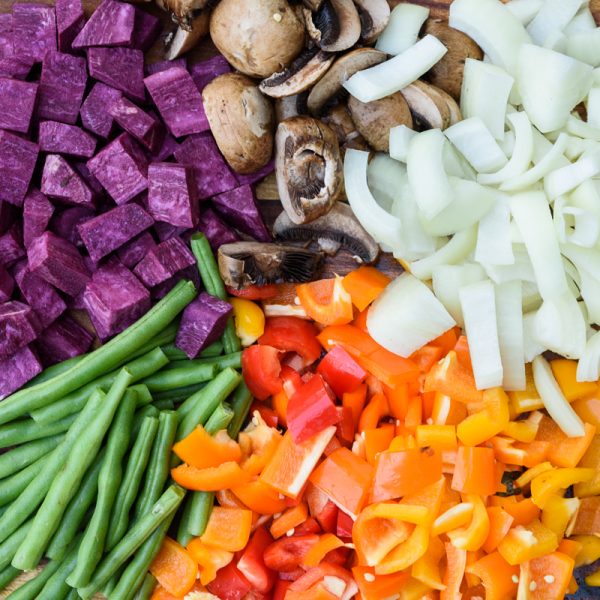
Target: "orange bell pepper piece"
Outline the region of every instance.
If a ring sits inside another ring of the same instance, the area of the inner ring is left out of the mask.
[[[318,583],[305,590],[300,591],[289,589],[288,590],[285,595],[285,600],[339,600],[339,597],[328,590],[323,583]]]
[[[220,506],[228,508],[247,508],[231,490],[220,490],[216,492],[216,498],[219,505]]]
[[[489,448],[460,446],[457,453],[456,462],[452,482],[452,489],[463,493],[474,494],[484,496],[495,494],[497,488],[497,484],[495,470],[495,464],[494,451]]]
[[[155,587],[150,600],[181,600],[182,596],[175,596],[171,594],[164,588],[159,584]]]
[[[517,441],[527,443],[533,442],[536,438],[543,415],[540,411],[532,411],[527,418],[527,419],[515,421],[510,421],[501,433],[506,436],[512,438]]]
[[[195,583],[198,570],[198,566],[196,562],[188,552],[179,544],[173,539],[166,537],[162,545],[160,550],[150,565],[149,570],[165,590],[169,593],[175,596],[185,596],[191,589]]]
[[[531,498],[516,500],[514,496],[506,498],[492,497],[490,501],[493,502],[495,506],[499,506],[513,518],[513,526],[522,525],[527,525],[540,516],[540,510],[533,502]]]
[[[560,359],[556,359],[549,362],[554,376],[565,398],[570,402],[586,397],[596,392],[598,387],[597,382],[581,382],[577,381],[576,374],[578,362],[576,360]]]
[[[431,416],[432,422],[436,425],[457,425],[465,419],[467,415],[467,409],[464,403],[453,400],[448,396],[437,392],[435,393]]]
[[[482,547],[482,548],[486,553],[490,554],[495,551],[500,542],[507,534],[514,522],[514,517],[499,506],[488,506],[487,511],[490,525],[488,535]]]
[[[547,471],[554,469],[550,462],[546,461],[528,469],[521,474],[515,481],[515,485],[520,488],[524,488],[530,484],[532,480],[540,474]]]
[[[559,539],[563,538],[570,525],[574,524],[574,520],[579,509],[580,502],[578,498],[566,498],[558,496],[552,496],[546,503],[544,508],[541,513],[541,522],[555,533]]]
[[[501,541],[498,546],[498,551],[507,562],[511,565],[517,565],[552,552],[558,547],[558,540],[556,534],[551,530],[544,526],[539,520],[536,519],[526,526],[519,525],[510,529],[508,533]]]
[[[379,344],[369,336],[369,334],[352,325],[342,325],[338,326],[330,326],[326,327],[318,334],[317,338],[323,347],[328,351],[337,345],[341,345],[350,354],[355,357],[366,356],[372,354],[380,348]]]
[[[576,484],[574,488],[575,496],[580,498],[598,495],[600,495],[600,435],[595,435],[589,447],[579,463],[579,466],[585,468],[591,468],[595,469],[595,474],[593,478],[586,482]]]
[[[242,485],[237,485],[231,489],[232,493],[247,507],[253,511],[261,515],[272,515],[284,511],[286,507],[286,503],[284,499],[280,498],[278,492],[268,485],[259,480],[254,480]]]
[[[375,429],[367,429],[363,431],[364,442],[367,461],[372,465],[373,465],[378,454],[388,449],[392,440],[394,437],[395,429],[392,424],[387,424]]]
[[[343,325],[349,323],[353,320],[353,311],[352,298],[344,287],[342,278],[337,276],[332,279],[325,279],[302,284],[296,286],[296,292],[300,303],[310,318],[323,325]]]
[[[472,503],[468,502],[462,502],[449,508],[443,513],[436,518],[433,524],[431,532],[432,536],[437,536],[450,531],[469,524],[472,520],[474,507]]]
[[[460,590],[464,578],[467,560],[467,551],[456,548],[452,543],[446,543],[445,547],[447,562],[443,583],[445,587],[440,593],[440,600],[461,600],[462,596]]]
[[[306,503],[302,502],[297,505],[288,509],[279,517],[274,519],[270,528],[270,532],[273,538],[277,539],[283,536],[289,531],[294,531],[294,528],[303,523],[308,518],[308,511]]]
[[[445,589],[442,579],[440,565],[440,561],[445,555],[445,545],[436,537],[431,538],[428,549],[426,553],[412,565],[411,570],[412,577],[420,581],[432,589],[437,590],[441,590]]]
[[[585,498],[581,499],[579,511],[572,531],[573,535],[596,535],[600,530],[600,497],[596,496],[595,497]]]
[[[400,590],[404,590],[410,577],[408,573],[404,572],[400,572],[388,575],[376,575],[372,568],[361,566],[353,566],[352,572],[361,594],[364,600],[379,600],[386,598],[394,597]]]
[[[365,369],[385,385],[392,387],[404,383],[413,382],[417,380],[419,376],[419,368],[411,359],[404,358],[390,352],[382,347],[378,347],[376,350],[368,355],[364,355],[357,357],[357,362]]]
[[[303,559],[303,564],[308,567],[315,567],[323,560],[328,553],[339,548],[344,547],[345,543],[332,533],[327,533],[320,536],[319,542],[312,546]]]
[[[519,574],[519,567],[509,565],[497,551],[481,558],[476,562],[466,567],[466,572],[474,575],[480,578],[485,590],[485,596],[486,600],[503,600],[516,597],[517,587],[516,579]]]
[[[544,556],[533,559],[521,565],[519,582],[519,596],[531,600],[559,599],[564,597],[568,590],[574,568],[574,559],[559,552],[553,552]]]
[[[591,480],[595,473],[595,469],[579,468],[566,468],[547,471],[535,477],[531,483],[531,499],[539,508],[543,509],[550,498],[574,484]]]
[[[600,431],[600,398],[598,394],[591,395],[592,396],[575,401],[572,405],[572,407],[584,423],[588,423],[596,427],[597,431]]]
[[[250,424],[244,431],[240,432],[238,439],[244,457],[241,463],[242,470],[251,475],[258,475],[270,461],[278,448],[282,438],[281,434],[276,428],[268,426],[258,412],[255,412]]]
[[[231,488],[249,481],[250,476],[242,470],[238,463],[234,462],[226,462],[217,467],[213,467],[202,469],[198,469],[189,465],[183,464],[171,470],[171,476],[178,484],[187,489],[198,491],[216,491]]]
[[[444,352],[443,348],[433,345],[425,345],[416,351],[410,356],[410,360],[414,362],[422,373],[426,373],[430,371],[433,366],[444,356]]]
[[[358,429],[359,421],[366,402],[367,392],[367,388],[366,384],[361,384],[352,392],[344,393],[342,397],[342,406],[349,409],[352,413],[354,428],[356,431]]]
[[[287,427],[287,406],[289,402],[289,398],[287,394],[283,388],[281,391],[277,393],[272,396],[272,403],[273,409],[277,416],[278,421],[283,427]]]
[[[427,392],[435,391],[449,396],[454,400],[466,403],[478,403],[482,401],[483,393],[477,389],[472,371],[459,362],[456,351],[452,351],[447,354],[445,358],[434,366],[426,376],[424,391]]]
[[[492,388],[484,391],[481,406],[481,410],[469,416],[457,426],[457,436],[464,445],[472,446],[476,446],[490,439],[502,431],[509,423],[508,397],[501,388]]]
[[[202,542],[201,538],[194,538],[187,546],[187,551],[199,565],[200,571],[200,581],[203,585],[207,585],[216,578],[217,571],[231,563],[235,553],[208,546]]]
[[[384,575],[401,571],[410,567],[420,558],[426,553],[430,542],[429,530],[427,526],[417,525],[413,530],[408,539],[395,547],[383,560],[380,564],[375,565],[375,573]]]
[[[439,347],[442,349],[444,355],[454,349],[455,351],[459,338],[460,328],[456,327],[453,327],[442,334],[430,342],[429,345]]]
[[[488,514],[485,505],[480,496],[473,494],[467,494],[466,499],[473,507],[473,514],[470,524],[466,527],[447,532],[452,544],[458,548],[473,552],[479,550],[485,542],[488,536],[490,528]]]
[[[541,420],[536,440],[550,443],[548,457],[551,463],[560,467],[576,467],[591,444],[597,429],[588,423],[584,423],[585,433],[583,436],[571,438],[566,435],[550,417],[544,416]]]
[[[410,397],[408,403],[407,410],[404,422],[404,429],[414,435],[418,426],[421,425],[423,418],[423,412],[422,395],[415,395]]]
[[[457,448],[456,427],[452,425],[419,425],[416,429],[416,438],[417,446],[421,448],[430,447],[440,451],[447,450],[453,450]]]
[[[418,525],[424,525],[430,522],[429,512],[426,506],[413,505],[396,503],[378,503],[372,505],[373,516],[377,518],[394,519]]]
[[[389,410],[391,416],[396,419],[405,419],[408,408],[409,398],[409,388],[408,384],[398,384],[392,388],[387,386],[383,386],[384,394],[388,402]]]
[[[360,416],[358,429],[361,433],[368,429],[376,429],[381,419],[389,415],[389,409],[387,401],[383,394],[375,394],[364,409]]]
[[[235,552],[243,549],[246,545],[249,539],[252,527],[252,511],[238,508],[232,508],[214,507],[211,513],[204,533],[200,538],[202,543],[212,547],[231,552]]]
[[[237,442],[231,439],[225,430],[217,432],[213,437],[207,433],[203,427],[199,425],[187,436],[173,446],[173,450],[178,457],[185,463],[199,469],[217,467],[223,463],[232,461],[239,462],[242,456],[240,447]]]
[[[437,481],[424,487],[413,493],[405,495],[400,501],[400,505],[416,506],[425,507],[427,510],[427,519],[423,524],[431,525],[439,513],[446,487],[446,480],[441,476]]]
[[[467,338],[465,335],[459,335],[457,339],[453,349],[456,354],[459,361],[464,367],[470,371],[472,371],[472,364],[471,360],[470,351]]]
[[[359,311],[363,311],[380,295],[390,282],[390,278],[376,268],[367,266],[362,266],[346,275],[342,280],[343,286],[350,295],[353,303]]]
[[[547,457],[551,447],[549,442],[543,441],[534,441],[529,443],[515,442],[513,439],[496,436],[489,441],[494,449],[497,458],[500,462],[511,465],[524,466],[530,468],[542,463]]]

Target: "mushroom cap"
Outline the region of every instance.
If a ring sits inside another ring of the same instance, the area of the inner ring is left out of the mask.
[[[453,114],[450,109],[448,95],[438,88],[430,84],[418,80],[404,88],[400,92],[408,104],[413,118],[414,125],[414,129],[421,131],[436,128],[443,130],[450,126],[453,121]]]
[[[155,0],[159,7],[166,11],[170,11],[180,25],[187,29],[191,27],[191,23],[199,11],[208,8],[211,0]]]
[[[283,121],[287,119],[307,113],[306,101],[309,93],[305,91],[302,93],[275,99],[275,111],[277,122]]]
[[[197,45],[201,38],[208,34],[209,29],[210,13],[207,11],[202,11],[190,20],[186,26],[179,25],[177,29],[167,41],[165,45],[165,59],[172,60],[181,56]]]
[[[303,12],[307,31],[312,40],[322,49],[331,52],[338,52],[349,49],[359,40],[361,33],[361,21],[356,7],[353,0],[324,0],[315,12],[305,8]]]
[[[205,87],[202,93],[204,106],[211,130],[218,146],[228,163],[236,172],[246,174],[254,172],[267,164],[272,156],[274,137],[274,113],[270,100],[261,93],[255,83],[249,78],[238,73],[226,73],[216,78]]]
[[[361,23],[361,38],[364,43],[369,44],[375,42],[378,37],[388,24],[390,16],[390,6],[387,0],[354,0],[358,10]]]
[[[253,77],[264,78],[282,70],[298,56],[304,47],[305,31],[304,24],[286,0],[221,0],[212,13],[210,24],[210,32],[213,42],[228,61],[238,70]]]
[[[327,213],[341,192],[343,185],[343,169],[338,140],[332,129],[323,122],[307,116],[298,116],[279,123],[276,135],[276,159],[275,163],[278,191],[284,208],[292,221],[299,224],[309,222]]]
[[[337,136],[342,152],[346,148],[353,148],[368,151],[369,147],[366,141],[359,132],[345,103],[339,103],[328,110],[322,117],[323,122],[330,126]]]

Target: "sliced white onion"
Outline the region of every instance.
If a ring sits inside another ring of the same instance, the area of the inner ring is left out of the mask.
[[[565,398],[552,372],[550,365],[542,356],[538,356],[533,361],[533,374],[535,385],[542,401],[546,409],[550,415],[565,434],[570,437],[577,437],[585,435],[584,424]]]
[[[388,24],[377,40],[375,48],[393,56],[399,54],[415,44],[422,26],[429,16],[429,9],[415,4],[402,3],[396,6],[391,12]]]
[[[586,123],[579,118],[573,115],[571,115],[568,120],[566,126],[567,132],[575,136],[577,136],[586,140],[600,142],[600,128],[594,126],[590,123]]]
[[[505,132],[503,141],[498,142],[501,148],[507,157],[509,157],[513,154],[516,138],[513,130],[509,130]]]
[[[513,391],[526,389],[526,382],[524,360],[522,293],[522,286],[520,281],[515,281],[502,284],[495,287],[497,327],[500,352],[503,370],[503,384],[504,389]]]
[[[600,129],[600,86],[594,86],[590,91],[587,98],[586,109],[587,107],[587,123],[594,127]]]
[[[585,154],[576,162],[568,166],[563,167],[550,173],[545,177],[544,186],[546,193],[551,200],[568,193],[576,188],[585,181],[596,176],[600,171],[600,152],[590,154]]]
[[[407,160],[409,146],[410,142],[418,133],[405,125],[401,125],[390,129],[389,140],[389,152],[391,157],[396,160],[405,163]],[[407,5],[398,5],[398,7]]]
[[[535,338],[535,326],[536,312],[528,312],[523,315],[523,327],[524,349],[524,358],[526,363],[531,363],[535,357],[546,351],[546,348]]]
[[[528,25],[538,12],[542,6],[544,0],[512,0],[506,4],[507,9],[518,18],[523,25]]]
[[[586,248],[591,248],[596,244],[600,236],[600,218],[593,212],[574,206],[568,206],[566,197],[560,197],[555,200],[553,208],[553,213],[555,225],[559,242],[572,244]]]
[[[583,183],[574,190],[569,196],[571,205],[596,215],[596,217],[600,218],[600,192],[595,182],[590,180]]]
[[[404,273],[390,284],[371,306],[367,316],[367,328],[372,338],[385,348],[403,357],[408,357],[417,350],[455,325],[455,321],[434,294],[429,287],[410,274]]]
[[[585,6],[580,9],[576,15],[564,29],[564,33],[568,36],[573,34],[592,30],[596,29],[596,24],[593,15],[588,6]]]
[[[509,265],[496,265],[485,263],[482,264],[489,278],[497,284],[518,280],[526,282],[535,283],[535,276],[532,264],[524,244],[513,244],[512,250],[514,258],[514,262]]]
[[[584,269],[579,269],[578,273],[580,278],[580,290],[588,316],[588,322],[596,324],[600,323],[600,281],[590,273]]]
[[[600,29],[595,29],[590,31],[575,33],[567,37],[566,54],[574,58],[594,67],[600,66]]]
[[[471,181],[476,181],[476,173],[474,170],[462,155],[452,144],[448,143],[444,144],[443,159],[444,167],[447,175],[467,179]]]
[[[399,91],[412,83],[434,66],[446,53],[447,49],[438,39],[431,35],[427,35],[415,44],[400,54],[371,68],[360,71],[351,76],[343,85],[348,92],[359,100],[364,103],[380,99]]]
[[[391,213],[395,200],[401,192],[408,184],[408,179],[406,166],[394,160],[384,153],[376,153],[371,159],[368,165],[367,172],[367,184],[373,195],[379,204],[386,212]]]
[[[539,11],[527,28],[528,33],[536,44],[543,45],[549,36],[556,32],[562,32],[575,16],[585,0],[545,0]]]
[[[538,310],[542,303],[542,300],[536,285],[534,283],[526,281],[521,281],[522,287],[522,309],[524,313]]]
[[[559,30],[556,30],[547,37],[542,47],[562,53],[565,53],[567,48],[567,36]]]
[[[576,377],[577,381],[583,382],[592,381],[594,382],[600,379],[600,330],[587,340],[585,349],[578,363]]]
[[[564,153],[565,157],[570,161],[575,161],[585,153],[593,152],[598,149],[598,142],[591,139],[583,139],[579,137],[571,136],[567,136],[567,144]],[[591,127],[585,123],[583,124],[587,127]],[[567,166],[571,163],[567,163],[566,165],[560,165],[563,166]]]
[[[475,253],[475,260],[480,263],[491,265],[509,265],[514,264],[515,260],[511,239],[510,216],[510,209],[507,201],[503,198],[497,198],[494,204],[487,214],[481,219],[479,223],[477,243]]]

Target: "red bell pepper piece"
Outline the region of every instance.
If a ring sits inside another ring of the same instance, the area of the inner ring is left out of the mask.
[[[343,394],[354,391],[367,377],[367,373],[342,346],[336,346],[330,351],[329,351],[319,364],[317,371],[325,380],[330,386],[338,398],[342,398]]]
[[[285,600],[285,595],[292,583],[292,581],[286,581],[279,578],[276,583],[273,593],[272,600]]]
[[[291,351],[296,352],[308,362],[313,362],[319,358],[321,353],[321,346],[317,338],[318,331],[312,323],[297,317],[271,317],[266,320],[264,333],[258,340],[258,344],[273,346],[279,350],[289,352]]]
[[[279,351],[274,347],[267,345],[254,345],[245,349],[242,354],[242,370],[245,381],[253,395],[260,400],[266,400],[268,397],[277,393],[282,389],[282,381],[280,377],[281,367],[279,359]]]
[[[354,440],[355,436],[355,430],[352,409],[349,407],[338,406],[336,409],[338,413],[339,420],[337,424],[337,437],[343,442],[350,446]]]
[[[269,568],[280,573],[291,572],[297,569],[301,564],[306,554],[320,539],[319,535],[309,534],[309,535],[286,537],[279,539],[266,548],[264,555],[264,563]]]
[[[346,582],[346,590],[343,597],[353,597],[349,592],[349,587],[355,593],[358,591],[352,575],[349,571],[337,565],[326,562],[322,562],[321,564],[308,570],[305,575],[298,579],[290,585],[290,590],[300,592],[306,591],[310,589],[316,584],[322,581],[326,577],[334,577]]]
[[[277,284],[267,284],[265,285],[251,285],[238,289],[230,286],[226,286],[227,293],[231,296],[248,299],[249,300],[260,300],[274,298],[279,292]]]
[[[305,497],[309,507],[310,514],[317,520],[324,532],[331,533],[335,533],[338,519],[338,508],[328,497],[325,493],[315,486],[309,483],[306,490]]]
[[[303,535],[314,534],[318,534],[322,532],[322,530],[319,524],[315,518],[309,517],[303,523],[298,526],[294,528],[294,535],[298,536]]]
[[[283,390],[289,398],[302,386],[303,382],[302,378],[299,372],[287,364],[282,365],[280,376],[283,383]]]
[[[246,578],[255,590],[263,593],[267,593],[273,588],[276,578],[276,573],[270,569],[265,565],[263,556],[267,547],[273,543],[273,538],[264,527],[259,527],[254,533],[246,547],[243,551],[237,565],[238,569]]]
[[[346,542],[350,542],[352,538],[352,530],[354,522],[350,516],[346,513],[344,511],[338,510],[337,516],[336,531],[336,535],[341,539]]]
[[[254,402],[251,406],[249,413],[251,416],[256,410],[268,426],[274,428],[278,427],[279,423],[279,418],[277,413],[273,410],[264,404],[256,402]]]
[[[207,585],[207,589],[213,594],[223,600],[242,600],[252,589],[252,585],[232,562],[218,571],[215,579]]]

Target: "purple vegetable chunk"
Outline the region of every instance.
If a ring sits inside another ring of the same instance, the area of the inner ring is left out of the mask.
[[[177,149],[179,148],[179,145],[174,137],[170,133],[166,132],[164,139],[160,148],[156,154],[152,154],[151,159],[152,162],[163,162],[172,157]]]
[[[275,166],[275,162],[273,158],[269,163],[257,171],[253,173],[247,174],[243,174],[235,173],[235,176],[240,186],[247,185],[251,185],[256,183],[260,181],[270,174],[274,172]]]
[[[62,211],[53,217],[50,224],[50,229],[60,237],[67,240],[72,244],[76,246],[84,246],[77,227],[81,223],[93,218],[96,214],[91,209],[79,206],[75,206]]]
[[[73,41],[72,46],[77,49],[95,46],[126,46],[130,44],[133,38],[133,34],[135,18],[135,8],[129,4],[109,0],[104,0],[93,13],[81,31]]]
[[[72,124],[76,123],[86,87],[87,80],[86,63],[84,58],[74,56],[57,52],[48,52],[44,58],[42,65],[42,72],[40,81],[38,115],[43,119],[59,121],[65,123]]]
[[[13,21],[12,14],[8,13],[0,14],[0,76],[5,77],[23,80],[28,76],[34,61],[26,58],[15,55],[13,45]]]
[[[89,170],[86,164],[82,162],[78,162],[73,164],[73,166],[78,173],[85,182],[92,192],[93,196],[93,201],[96,202],[104,196],[104,189],[100,183],[96,178]]]
[[[132,137],[124,133],[111,142],[94,157],[87,162],[87,167],[103,186],[118,205],[124,204],[146,189],[148,184],[147,180],[148,162],[143,150]]]
[[[40,329],[40,324],[34,311],[29,305],[16,301],[10,301],[0,305],[0,359],[8,357],[19,349],[31,342],[36,338]]]
[[[233,71],[232,68],[222,55],[215,55],[215,56],[201,62],[195,64],[190,67],[190,74],[199,91],[201,92],[207,84],[220,75]]]
[[[227,321],[232,311],[230,304],[206,293],[202,292],[199,296],[184,309],[175,344],[178,348],[185,352],[190,359],[196,358],[202,350],[217,340],[223,335]]]
[[[197,290],[201,289],[202,285],[197,265],[193,265],[184,269],[164,282],[151,289],[151,296],[153,300],[160,300],[172,290],[178,282],[184,279],[191,281],[195,286]]]
[[[110,107],[122,97],[122,92],[100,82],[97,82],[92,89],[83,103],[80,112],[83,126],[88,130],[104,138],[108,138],[111,133],[114,121],[109,112]]]
[[[55,8],[58,39],[58,51],[67,53],[71,52],[73,41],[85,25],[85,16],[81,0],[56,0]]]
[[[0,200],[0,235],[6,232],[12,225],[15,221],[17,217],[17,208],[7,202]]]
[[[0,78],[0,128],[24,133],[28,133],[36,102],[39,84],[4,78]]]
[[[20,224],[15,223],[7,232],[0,237],[0,265],[3,265],[7,267],[12,265],[21,259],[26,255],[26,251],[22,242],[21,228]]]
[[[187,70],[187,61],[186,57],[181,57],[171,60],[164,60],[153,63],[147,64],[146,63],[145,70],[147,76],[152,75],[156,73],[164,71],[174,67],[179,67]]]
[[[174,153],[176,160],[181,164],[193,167],[197,189],[197,198],[204,199],[237,188],[238,184],[232,172],[219,151],[215,141],[210,133],[194,135],[187,138]]]
[[[152,152],[158,152],[162,144],[164,137],[164,129],[159,120],[153,117],[126,98],[122,97],[114,103],[113,103],[109,110],[110,116],[128,133],[136,139]]]
[[[17,390],[43,370],[42,364],[39,359],[29,346],[25,346],[17,352],[4,360],[0,361],[0,400],[5,398]]]
[[[135,203],[131,203],[113,209],[79,225],[78,229],[84,244],[92,260],[96,263],[112,252],[116,250],[153,225],[154,220],[144,209]]]
[[[165,222],[159,221],[155,223],[154,229],[157,235],[160,242],[165,241],[174,237],[179,237],[189,230],[188,228],[176,226]]]
[[[29,192],[25,198],[23,210],[23,241],[26,248],[30,245],[31,242],[46,230],[54,212],[54,207],[47,197],[37,189],[33,188]]]
[[[13,279],[4,266],[0,265],[0,303],[4,303],[10,300],[12,296],[14,289],[14,281]]]
[[[67,154],[84,158],[91,158],[94,154],[96,146],[96,139],[91,135],[79,127],[55,121],[42,121],[39,126],[39,135],[38,142],[41,150],[47,152],[54,153]]]
[[[216,252],[221,245],[237,242],[241,239],[234,230],[221,220],[221,219],[211,207],[203,206],[200,215],[198,229],[205,234],[213,251]]]
[[[13,29],[13,18],[11,13],[0,13],[0,59],[8,57],[12,57],[14,53],[12,33]]]
[[[265,224],[261,214],[253,191],[249,184],[215,196],[212,200],[213,207],[222,218],[240,231],[254,238],[259,241],[266,242],[272,241],[271,236]]]
[[[24,198],[29,186],[35,166],[39,150],[37,145],[14,134],[0,130],[0,199],[11,203],[17,206],[22,206]]]
[[[76,321],[68,316],[64,316],[45,329],[38,337],[36,347],[44,364],[49,366],[80,355],[86,352],[90,347],[94,339],[92,334]]]
[[[43,60],[47,52],[56,51],[57,47],[57,37],[55,11],[53,7],[30,3],[20,3],[12,5],[13,45],[15,55],[34,62],[39,62]]]
[[[117,260],[111,260],[109,263],[95,272],[86,287],[83,299],[91,320],[100,338],[105,339],[121,332],[147,312],[150,307],[150,294],[133,273]]]
[[[117,253],[120,260],[127,268],[132,269],[151,251],[155,249],[157,245],[152,235],[149,231],[145,231],[119,249]]]
[[[163,120],[172,134],[176,137],[208,131],[210,127],[204,109],[201,96],[188,71],[180,67],[173,67],[144,78],[144,82]]]
[[[145,52],[150,49],[162,31],[162,24],[160,19],[140,8],[135,8],[135,23],[132,42],[130,47],[141,50]]]
[[[195,264],[195,258],[191,252],[180,238],[175,237],[160,243],[155,249],[149,252],[138,264],[135,268],[134,272],[146,287],[150,288],[166,281],[179,272],[186,268]]]
[[[85,286],[89,279],[89,274],[82,257],[75,246],[51,232],[47,231],[32,242],[28,249],[28,255],[29,267],[32,273],[40,277],[60,290],[71,296],[77,295]]]
[[[141,50],[117,47],[102,48],[94,47],[87,51],[88,64],[90,75],[94,78],[110,86],[119,90],[135,100],[145,102],[144,75],[143,71],[144,55]]]
[[[73,169],[65,159],[59,155],[53,154],[47,154],[42,175],[41,187],[41,191],[50,197],[56,198],[68,204],[76,205],[93,208],[94,204],[94,194],[77,172]]]

